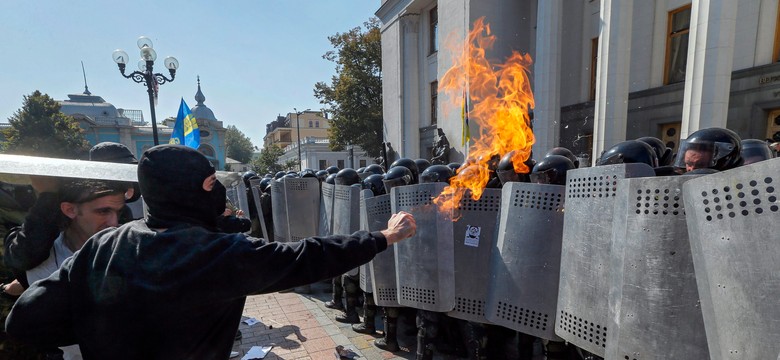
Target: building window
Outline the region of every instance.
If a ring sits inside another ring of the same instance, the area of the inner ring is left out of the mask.
[[[680,140],[681,122],[674,122],[660,125],[661,135],[661,140],[665,143],[666,147],[670,148],[673,152],[677,151]]]
[[[205,145],[199,145],[198,151],[199,151],[204,155],[208,157],[214,158],[215,157],[215,153],[213,148],[211,146],[203,144]]]
[[[312,128],[313,126],[313,121],[310,120],[309,123],[309,128]]]
[[[345,163],[345,161],[343,160],[337,160],[337,167],[340,169],[344,169]]]
[[[320,127],[320,123],[319,121],[315,121],[315,127],[318,128]]]
[[[319,160],[319,170],[325,170],[327,166],[327,164],[325,160]]]
[[[665,84],[669,84],[681,82],[685,81],[689,37],[691,10],[691,4],[685,6],[669,12],[668,25],[668,31],[665,74]]]
[[[437,7],[435,7],[429,11],[429,37],[430,35],[429,42],[429,54],[437,53],[438,49],[438,16]]]
[[[431,107],[430,109],[431,125],[437,125],[437,106],[438,84],[438,80],[430,83],[430,91]]]
[[[590,88],[590,92],[589,96],[590,100],[595,100],[596,94],[597,72],[598,48],[598,42],[599,38],[597,37],[592,39],[591,46],[592,51],[591,56],[591,71]]]
[[[362,159],[364,160],[359,160],[359,167],[366,167],[367,163],[366,165],[366,160]]]

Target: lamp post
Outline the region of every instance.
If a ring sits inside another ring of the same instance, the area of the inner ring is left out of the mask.
[[[299,165],[299,172],[302,171],[301,147],[300,132],[299,115],[305,112],[310,110],[311,109],[307,109],[300,112],[295,108],[294,107],[294,111],[296,112],[296,117],[297,139],[298,155]]]
[[[174,80],[176,71],[179,66],[177,59],[170,56],[165,58],[164,63],[165,67],[169,70],[171,77],[170,79],[159,73],[153,73],[154,62],[157,57],[151,40],[145,36],[141,36],[136,42],[140,50],[141,59],[138,64],[139,70],[126,75],[125,68],[129,57],[127,53],[120,49],[115,50],[112,55],[119,68],[121,75],[126,78],[131,79],[137,83],[143,83],[147,88],[149,98],[153,132],[154,145],[159,145],[155,109],[155,100],[158,86]]]

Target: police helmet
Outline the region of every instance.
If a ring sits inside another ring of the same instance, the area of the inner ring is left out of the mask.
[[[370,164],[372,165],[368,165],[364,170],[364,173],[368,173],[377,174],[381,175],[384,174],[384,170],[383,170],[382,166],[381,166],[377,164]]]
[[[330,174],[334,174],[338,172],[339,170],[339,168],[335,166],[331,166],[327,168],[326,167],[326,171]]]
[[[636,140],[640,141],[645,142],[653,148],[658,158],[658,166],[666,166],[671,165],[673,158],[673,154],[672,149],[667,147],[665,143],[661,140],[655,137],[646,136],[648,137],[641,137]]]
[[[320,170],[315,173],[316,177],[321,181],[319,182],[325,181],[325,180],[329,174],[326,170]]]
[[[356,170],[358,174],[362,174],[365,170],[365,167],[361,167]]]
[[[257,174],[253,171],[248,171],[243,174],[242,175],[242,179],[245,185],[245,186],[249,187],[249,180],[259,178]]]
[[[264,191],[266,186],[270,185],[270,184],[273,179],[271,178],[264,178],[260,181],[259,185],[259,189],[262,191]]]
[[[417,168],[418,174],[422,174],[431,164],[427,159],[419,158],[421,159],[415,159],[414,161],[417,166]]]
[[[384,195],[386,193],[383,181],[383,175],[377,174],[372,174],[362,180],[362,188],[365,189],[371,190],[374,196]]]
[[[420,176],[420,183],[429,183],[442,182],[449,183],[450,178],[454,175],[453,171],[449,167],[445,165],[438,164],[436,165],[432,165],[425,169]]]
[[[401,166],[405,167],[411,171],[412,175],[412,184],[418,183],[418,178],[419,174],[418,170],[417,165],[414,161],[408,158],[402,158],[395,161],[391,164],[390,168]]]
[[[571,170],[576,168],[569,158],[561,155],[548,155],[533,167],[532,173],[529,175],[531,182],[539,184],[565,185],[567,171]]]
[[[559,155],[567,157],[570,161],[574,164],[575,168],[579,167],[579,160],[572,152],[572,151],[567,148],[563,147],[554,147],[546,153],[545,157],[549,156],[550,155]]]
[[[752,164],[753,163],[774,158],[774,155],[767,142],[756,139],[746,139],[741,141],[742,148],[741,155],[744,161],[744,165]]]
[[[386,193],[390,193],[390,191],[393,187],[400,186],[404,186],[408,185],[413,184],[413,176],[411,170],[404,166],[397,166],[392,168],[384,175],[383,182]]]
[[[287,174],[283,171],[279,171],[274,175],[274,179],[278,179],[277,180],[281,178]]]
[[[723,128],[717,128],[713,127],[699,130],[689,135],[688,138],[680,142],[679,150],[677,156],[674,166],[678,168],[685,168],[687,172],[696,169],[707,168],[722,171],[731,169],[743,165],[743,160],[741,153],[741,140],[737,134],[731,130]]]
[[[355,184],[360,183],[361,180],[359,174],[354,169],[350,168],[346,168],[339,171],[335,176],[334,180],[336,185],[351,185]]]
[[[598,166],[615,164],[634,163],[644,163],[654,168],[658,167],[658,159],[655,151],[649,144],[636,140],[628,140],[616,144],[602,154],[596,164]]]
[[[326,177],[325,182],[329,184],[335,185],[335,180],[336,174],[330,174]]]
[[[513,150],[503,155],[497,165],[495,171],[502,185],[506,184],[508,182],[529,182],[528,173],[516,173],[512,158],[516,156],[517,150]],[[534,166],[535,162],[530,156],[524,163],[528,169],[529,173]]]
[[[308,168],[303,170],[297,175],[301,178],[317,177],[313,169]]]
[[[446,165],[446,166],[450,168],[453,172],[453,174],[457,174],[458,172],[458,171],[462,165],[461,163],[453,162],[450,163]]]

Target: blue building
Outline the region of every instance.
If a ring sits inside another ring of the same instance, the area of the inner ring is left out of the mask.
[[[154,146],[152,126],[144,120],[141,110],[133,110],[117,108],[104,100],[101,96],[92,95],[86,87],[83,94],[68,94],[68,100],[58,101],[64,114],[72,116],[78,121],[86,139],[92,145],[107,141],[122,143],[132,150],[137,157],[150,147]],[[225,144],[224,140],[225,130],[222,122],[217,120],[212,110],[205,105],[205,97],[202,92],[198,78],[198,89],[194,99],[198,102],[191,110],[198,123],[201,135],[201,144],[199,150],[220,170],[224,169],[225,163]],[[162,123],[158,124],[158,138],[161,143],[167,143],[176,119],[174,115],[165,119]]]

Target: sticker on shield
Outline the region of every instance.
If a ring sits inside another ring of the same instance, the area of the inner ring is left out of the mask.
[[[481,227],[467,225],[466,228],[465,239],[464,243],[466,246],[479,247],[479,238],[481,230]]]

